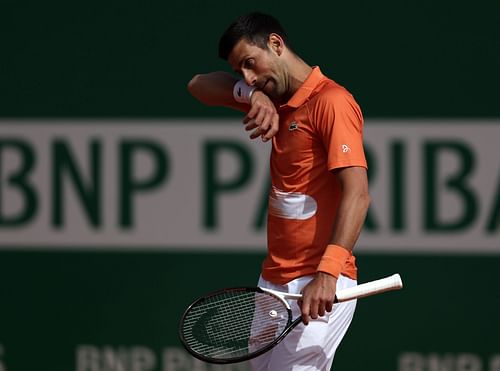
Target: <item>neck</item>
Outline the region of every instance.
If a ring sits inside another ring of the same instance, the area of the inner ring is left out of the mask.
[[[287,93],[283,100],[287,101],[290,99],[305,81],[312,71],[312,67],[310,66],[299,57],[297,55],[293,55],[289,60],[288,64],[287,89]]]

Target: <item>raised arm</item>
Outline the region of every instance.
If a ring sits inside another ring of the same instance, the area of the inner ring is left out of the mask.
[[[277,133],[279,125],[279,119],[275,105],[266,94],[259,90],[255,90],[251,96],[251,100],[249,104],[237,102],[233,95],[233,89],[238,80],[229,73],[221,71],[195,75],[189,82],[187,87],[189,92],[197,99],[204,104],[210,106],[223,106],[247,113],[243,120],[246,131],[252,131],[249,138],[254,139],[260,136],[264,142],[269,140]]]
[[[195,75],[188,83],[188,91],[197,99],[204,104],[210,106],[223,106],[246,112],[250,109],[250,106],[246,104],[237,102],[233,96],[233,87],[238,80],[229,73],[221,71]]]

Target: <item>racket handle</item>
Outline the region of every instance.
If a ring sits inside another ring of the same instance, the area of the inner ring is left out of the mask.
[[[335,302],[342,302],[346,301],[360,298],[388,291],[400,289],[403,287],[403,283],[399,274],[394,274],[394,275],[384,278],[378,280],[372,281],[365,283],[349,288],[337,291],[336,296]]]

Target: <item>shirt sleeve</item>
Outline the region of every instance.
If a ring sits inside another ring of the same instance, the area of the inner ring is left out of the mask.
[[[328,159],[327,163],[330,170],[346,167],[357,166],[367,168],[363,145],[363,118],[361,110],[351,94],[347,90],[337,85],[328,88],[320,94],[312,112],[313,119],[317,132],[327,154]]]

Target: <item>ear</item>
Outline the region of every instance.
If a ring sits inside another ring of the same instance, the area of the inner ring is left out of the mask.
[[[285,47],[285,45],[284,41],[281,36],[275,33],[271,33],[269,36],[268,43],[268,47],[279,56],[282,54]]]

